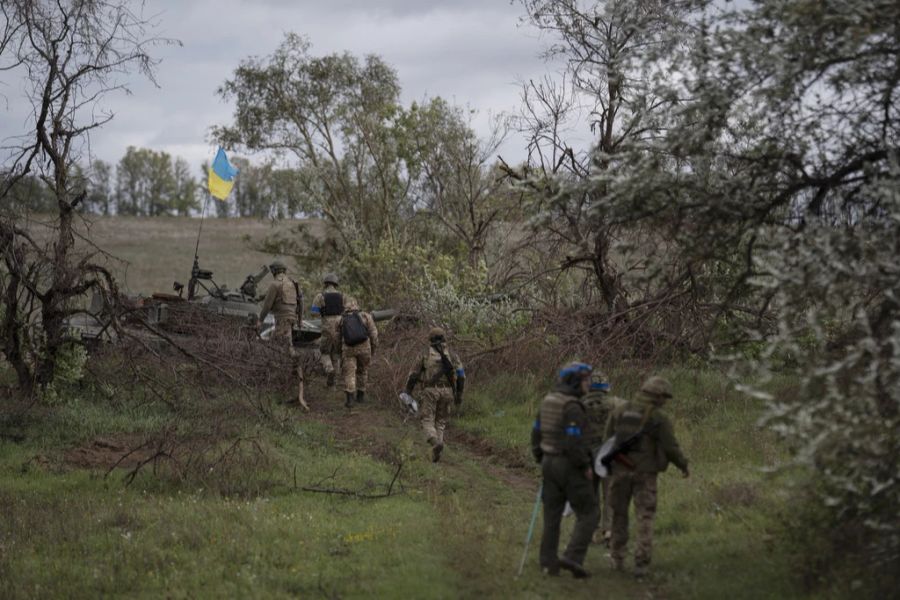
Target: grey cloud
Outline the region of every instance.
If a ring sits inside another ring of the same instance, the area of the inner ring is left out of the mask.
[[[158,47],[160,89],[136,77],[131,83],[132,96],[115,95],[104,103],[117,114],[115,120],[93,136],[93,153],[107,161],[118,161],[129,144],[149,147],[185,157],[193,166],[208,158],[212,150],[206,139],[209,126],[230,122],[231,108],[215,96],[215,89],[229,77],[243,58],[270,55],[288,30],[309,36],[315,55],[346,51],[359,55],[377,53],[397,70],[406,103],[437,94],[461,105],[479,109],[474,124],[486,136],[488,114],[516,109],[518,102],[517,78],[534,77],[553,69],[539,58],[542,46],[534,31],[519,26],[521,7],[506,0],[339,0],[327,2],[275,0],[249,2],[236,0],[201,0],[189,2],[172,1],[149,3],[149,10],[159,13],[160,35],[181,40],[183,47]],[[10,115],[21,111],[20,105],[8,114],[0,110],[0,129],[5,134],[19,123]]]

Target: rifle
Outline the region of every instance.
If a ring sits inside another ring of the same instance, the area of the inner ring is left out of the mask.
[[[643,416],[638,430],[633,434],[621,442],[616,441],[611,447],[606,454],[600,456],[600,463],[609,470],[610,464],[613,460],[632,470],[636,467],[635,463],[627,456],[628,451],[633,448],[645,432],[645,426],[653,407],[648,405]],[[603,445],[605,446],[611,441],[615,439],[615,435]]]
[[[445,352],[441,344],[435,344],[431,346],[439,353],[442,366],[442,373],[446,378],[449,386],[455,393],[455,385],[454,372],[455,370],[449,358]]]

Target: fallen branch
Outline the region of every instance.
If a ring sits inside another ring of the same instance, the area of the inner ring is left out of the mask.
[[[393,477],[387,488],[386,493],[370,494],[354,490],[343,488],[326,488],[314,486],[306,486],[298,488],[302,491],[314,493],[320,493],[342,495],[353,497],[360,499],[377,499],[389,497],[394,495],[393,488],[398,479],[403,466],[403,462],[399,462]]]

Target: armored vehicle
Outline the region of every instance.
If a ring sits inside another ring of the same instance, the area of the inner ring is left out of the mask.
[[[173,285],[173,293],[154,293],[149,298],[138,296],[121,298],[126,311],[122,320],[125,325],[138,325],[142,322],[175,335],[198,335],[212,327],[238,330],[255,327],[261,299],[258,287],[270,270],[264,265],[256,274],[249,274],[238,289],[233,290],[215,283],[212,271],[200,268],[198,260],[195,256],[185,298],[185,285],[176,281]],[[86,310],[67,319],[70,329],[85,342],[115,341],[115,334],[100,298],[95,296]],[[303,319],[300,327],[294,331],[294,345],[298,347],[312,346],[321,335],[321,318]],[[259,329],[260,336],[266,340],[274,330],[274,318],[270,313]],[[376,310],[372,314],[376,321],[388,320],[395,316],[394,310]]]

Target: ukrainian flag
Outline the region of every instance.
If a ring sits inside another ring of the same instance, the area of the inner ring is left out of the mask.
[[[229,162],[224,150],[220,147],[214,160],[209,170],[208,183],[208,188],[209,192],[212,196],[221,200],[225,200],[234,186],[234,178],[239,171]]]

